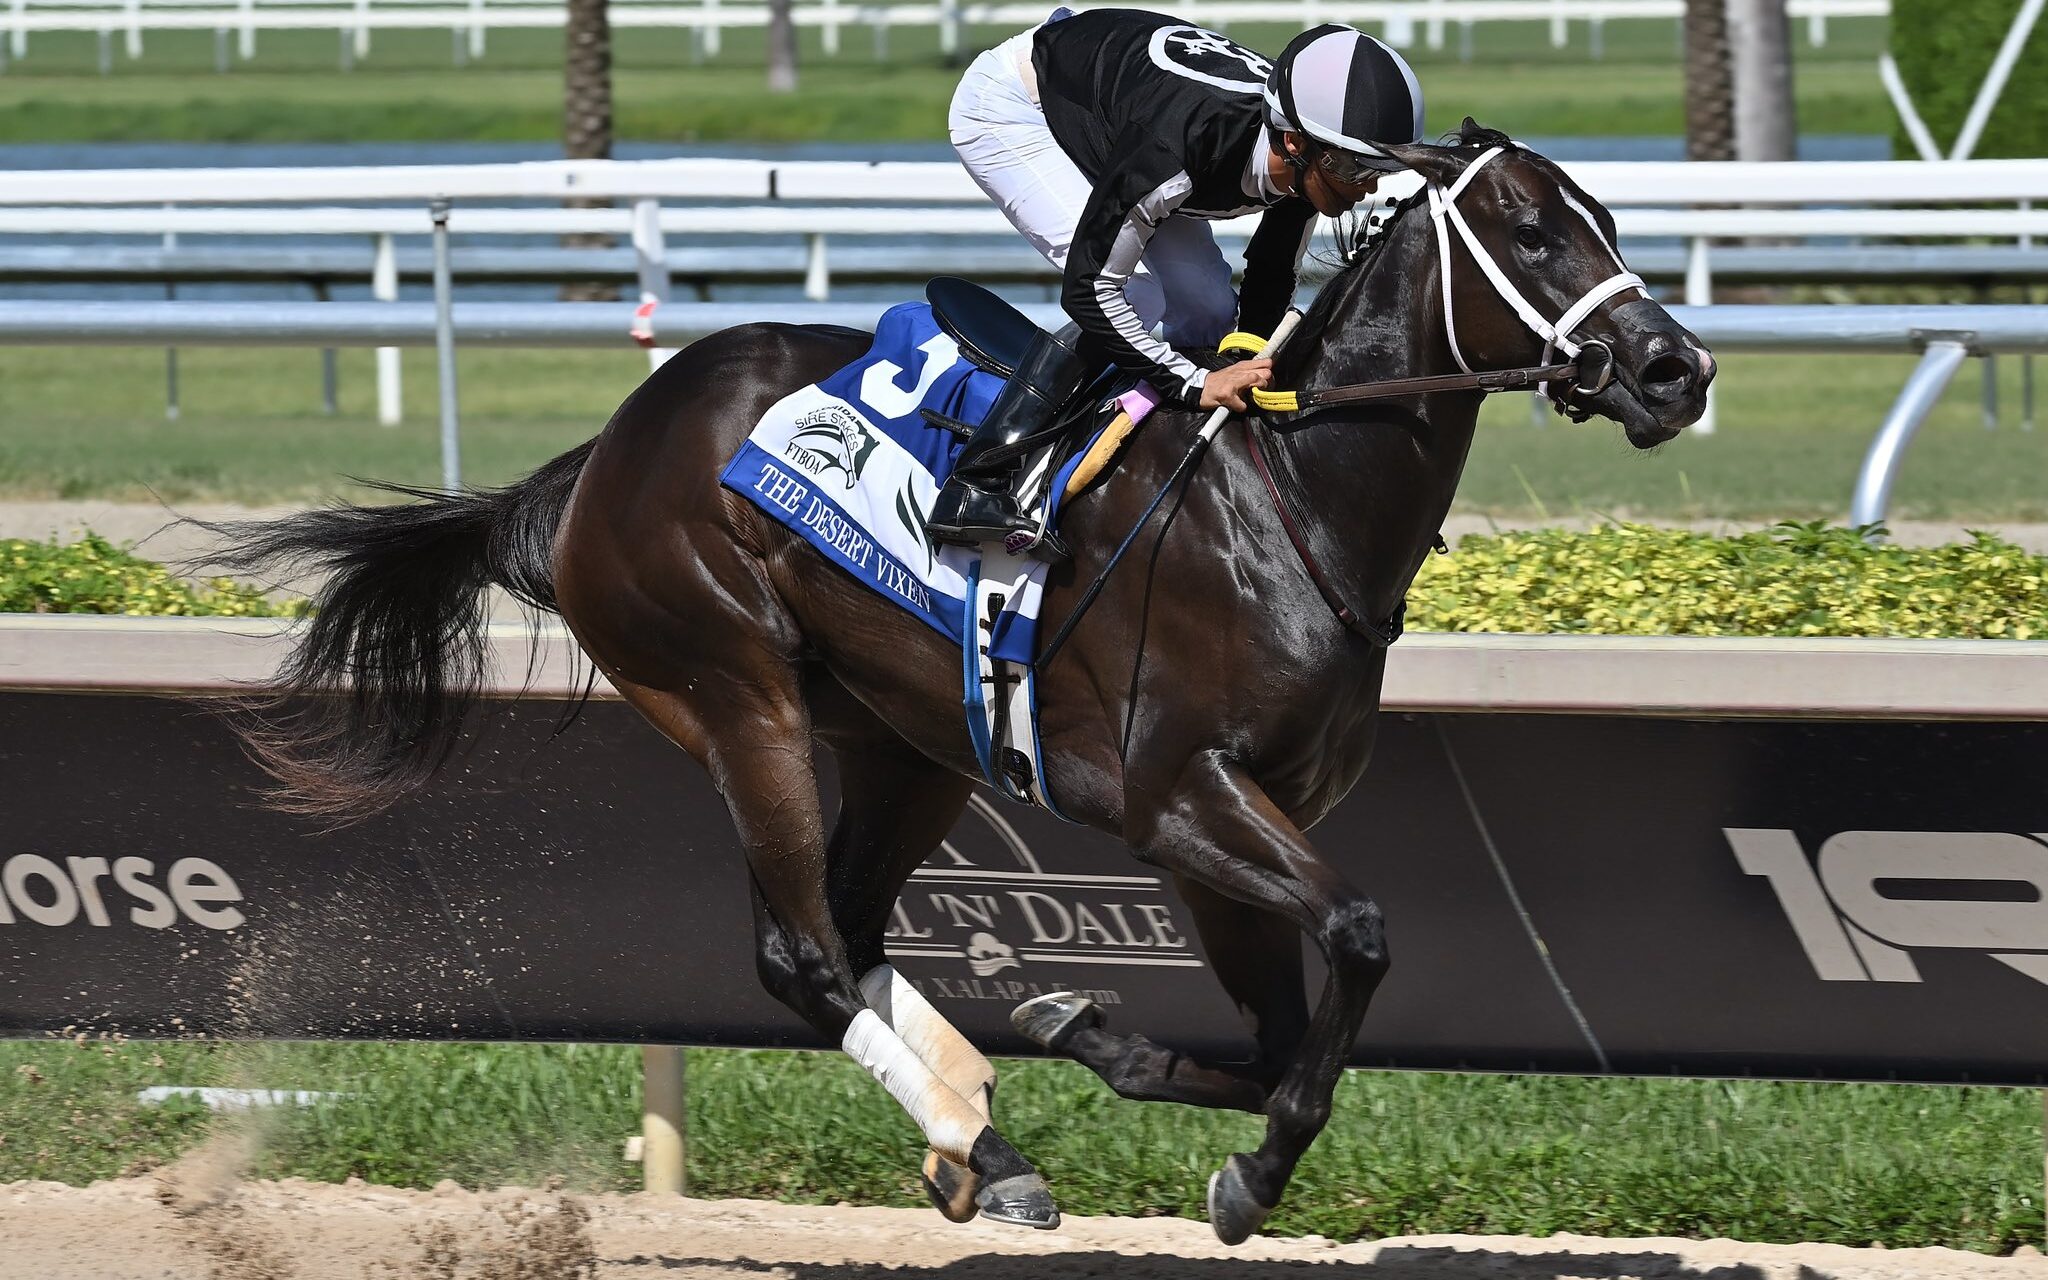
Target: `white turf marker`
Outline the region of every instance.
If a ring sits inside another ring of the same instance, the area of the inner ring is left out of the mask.
[[[139,1103],[157,1106],[174,1097],[194,1097],[215,1112],[247,1111],[256,1107],[285,1105],[310,1106],[324,1100],[349,1096],[334,1092],[246,1089],[186,1086],[152,1086],[139,1091],[136,1096]]]
[[[675,1045],[642,1045],[643,1102],[642,1134],[637,1138],[645,1191],[667,1194],[688,1194],[686,1167],[687,1135],[685,1049]],[[629,1150],[628,1160],[636,1158]]]

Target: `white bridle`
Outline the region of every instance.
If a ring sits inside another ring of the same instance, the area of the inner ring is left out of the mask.
[[[1543,318],[1500,269],[1456,207],[1456,201],[1476,174],[1505,149],[1497,145],[1481,154],[1447,187],[1429,181],[1427,185],[1431,216],[1438,244],[1445,328],[1451,352],[1462,372],[1474,372],[1463,356],[1456,333],[1452,293],[1450,229],[1454,227],[1496,292],[1528,329],[1545,342],[1541,363],[1549,364],[1554,350],[1573,360],[1582,347],[1569,336],[1597,308],[1617,294],[1635,289],[1650,297],[1642,277],[1624,270],[1594,286],[1553,323]],[[1593,228],[1620,268],[1620,257],[1595,224]],[[1592,226],[1591,214],[1573,202]],[[1555,398],[1549,383],[1544,383],[1544,393]]]

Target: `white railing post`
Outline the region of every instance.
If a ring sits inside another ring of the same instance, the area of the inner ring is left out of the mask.
[[[1385,23],[1385,42],[1393,48],[1407,48],[1413,45],[1415,38],[1415,21],[1412,11],[1405,6],[1398,6],[1389,10]]]
[[[125,0],[124,9],[128,19],[128,24],[125,34],[125,53],[132,60],[140,57],[143,51],[140,0]]]
[[[1688,246],[1688,259],[1684,290],[1685,303],[1689,306],[1707,306],[1712,304],[1712,280],[1709,242],[1706,236],[1697,236],[1690,239]],[[1692,433],[1711,436],[1716,430],[1715,396],[1710,387],[1706,404],[1700,417],[1691,428]]]
[[[239,0],[238,7],[240,18],[238,29],[238,57],[246,62],[254,57],[256,49],[256,30],[254,22],[254,7],[253,0]]]
[[[436,335],[443,489],[453,492],[461,488],[457,378],[452,310],[452,283],[450,265],[449,225],[450,201],[436,198],[429,207],[433,223],[433,279],[436,308]]]
[[[940,46],[942,54],[949,60],[955,58],[959,51],[960,39],[960,20],[958,0],[940,0]]]
[[[1560,49],[1567,48],[1569,39],[1568,23],[1563,0],[1553,0],[1549,28],[1550,43],[1553,48]]]
[[[830,274],[826,238],[824,234],[813,232],[807,238],[807,250],[804,292],[806,298],[813,301],[826,301],[830,294]]]
[[[1826,15],[1824,11],[1817,9],[1808,16],[1808,35],[1810,47],[1817,48],[1824,47],[1827,41]]]
[[[375,353],[378,415],[380,425],[395,426],[402,422],[401,350],[395,347],[379,347]],[[376,237],[372,274],[372,295],[377,301],[396,302],[400,296],[393,235],[386,233]]]
[[[1425,39],[1428,49],[1441,52],[1445,43],[1445,20],[1442,15],[1442,0],[1428,0],[1426,11]]]
[[[824,0],[821,30],[822,51],[826,56],[835,57],[840,54],[840,11],[839,0]]]
[[[469,28],[468,39],[469,54],[472,58],[481,59],[486,53],[486,15],[484,0],[470,0],[471,24]]]
[[[704,48],[707,56],[715,57],[720,54],[722,45],[719,21],[719,0],[703,0]]]
[[[26,13],[26,0],[12,0],[11,12],[13,25],[10,35],[10,46],[13,57],[18,60],[25,56],[27,40]]]
[[[367,57],[371,48],[369,0],[356,0],[353,49],[355,58],[359,59]]]
[[[168,421],[178,421],[181,411],[179,389],[178,351],[175,345],[165,348],[166,402],[165,416]],[[177,243],[176,231],[166,231],[161,239],[166,253],[175,250]],[[175,283],[167,279],[164,286],[166,301],[175,300]],[[166,204],[167,210],[175,206]]]
[[[2032,352],[2021,355],[2021,431],[2031,431],[2034,426],[2035,392],[2034,369],[2034,356]],[[2018,247],[2023,251],[2032,252],[2034,245],[2032,234],[2022,234],[2018,240]],[[2030,283],[2025,286],[2023,296],[2030,305],[2035,297],[2034,286]],[[2023,199],[2018,202],[2018,209],[2023,213],[2031,211],[2033,204],[2032,200]]]
[[[660,222],[660,204],[656,199],[644,198],[633,202],[631,239],[635,253],[641,305],[657,307],[670,299],[671,290],[664,237]],[[650,368],[658,368],[675,354],[675,349],[649,348]]]

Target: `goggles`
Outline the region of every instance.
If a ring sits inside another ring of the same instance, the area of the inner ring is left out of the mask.
[[[1333,178],[1348,185],[1360,186],[1365,185],[1387,174],[1400,171],[1406,167],[1392,157],[1367,155],[1319,145],[1314,162]]]

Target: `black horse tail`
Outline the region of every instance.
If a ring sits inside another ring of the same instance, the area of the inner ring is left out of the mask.
[[[389,484],[375,487],[418,500],[394,507],[339,504],[270,521],[207,525],[227,546],[209,559],[231,572],[324,573],[308,619],[273,682],[258,695],[230,700],[236,726],[256,762],[277,782],[268,798],[285,811],[351,821],[382,811],[434,776],[454,751],[487,677],[486,588],[495,584],[532,609],[556,612],[551,560],[554,535],[594,440],[554,459],[515,484],[500,489],[442,492]]]

